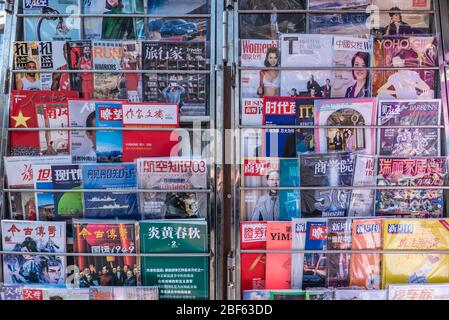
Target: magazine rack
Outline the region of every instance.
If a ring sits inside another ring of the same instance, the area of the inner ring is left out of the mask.
[[[232,113],[231,128],[240,131],[233,146],[236,161],[232,167],[233,181],[231,188],[233,197],[231,202],[233,216],[231,228],[233,232],[231,241],[233,250],[228,254],[228,299],[242,299],[241,292],[241,277],[240,270],[242,253],[350,253],[385,253],[385,250],[365,250],[361,251],[347,250],[322,250],[318,251],[302,250],[241,250],[240,245],[241,236],[240,227],[241,215],[240,210],[244,192],[248,190],[308,190],[331,189],[343,190],[363,189],[370,190],[389,189],[381,186],[369,187],[274,187],[243,187],[243,174],[242,165],[244,157],[242,143],[243,138],[242,129],[295,128],[328,128],[332,126],[307,126],[279,125],[275,126],[261,125],[245,126],[241,124],[242,109],[240,78],[241,70],[259,70],[263,69],[270,70],[337,70],[341,69],[352,70],[357,68],[345,67],[260,67],[240,67],[240,38],[239,38],[241,18],[243,14],[265,14],[273,16],[287,13],[304,14],[306,18],[306,29],[305,33],[309,33],[309,24],[310,14],[371,13],[370,9],[337,9],[310,10],[304,9],[280,10],[240,10],[238,1],[228,1],[226,11],[229,20],[228,32],[232,37],[227,53],[231,67],[228,71],[233,91],[229,107]],[[426,13],[430,14],[431,27],[438,40],[438,66],[428,68],[436,71],[439,76],[440,81],[436,81],[439,88],[434,88],[437,93],[436,98],[442,98],[442,109],[443,125],[434,127],[441,129],[441,145],[442,155],[449,156],[449,129],[447,78],[449,54],[447,54],[449,39],[447,32],[443,33],[443,40],[438,36],[449,27],[447,20],[448,6],[446,1],[433,0],[431,10],[423,11],[401,10],[401,13]],[[444,190],[446,211],[448,207],[447,186],[432,188]],[[395,70],[394,67],[385,68],[373,67],[361,68],[367,70]],[[352,128],[372,128],[379,129],[383,126],[374,125],[370,126],[348,126]],[[410,251],[389,251],[387,253],[398,254],[410,253]],[[429,251],[413,251],[413,253],[433,253]],[[449,254],[449,251],[437,251],[441,254]],[[363,219],[382,218],[381,217],[363,217]],[[333,218],[331,219],[347,219],[352,217]],[[443,55],[443,47],[444,43],[446,56]],[[387,10],[381,10],[380,13],[387,13]],[[331,218],[318,218],[326,221]],[[371,81],[374,73],[370,72]]]
[[[193,147],[193,155],[200,156],[205,155],[208,162],[208,189],[196,189],[191,191],[207,193],[208,197],[207,219],[209,232],[209,253],[203,254],[144,254],[126,255],[139,257],[146,256],[209,256],[209,299],[222,299],[222,274],[224,273],[222,251],[220,247],[220,235],[222,231],[222,221],[219,219],[221,212],[220,192],[217,188],[217,172],[221,171],[220,165],[216,160],[221,154],[222,144],[214,138],[213,132],[222,130],[222,91],[222,80],[220,76],[220,68],[216,67],[220,60],[223,35],[217,17],[222,17],[223,7],[222,1],[209,1],[210,13],[206,14],[180,15],[173,15],[127,14],[123,17],[148,18],[204,18],[208,20],[210,25],[208,45],[210,60],[210,66],[208,70],[202,71],[178,70],[134,70],[133,73],[156,73],[169,74],[173,73],[186,74],[204,74],[210,76],[207,84],[208,95],[207,104],[208,116],[180,116],[180,127],[190,132],[190,140],[194,136],[202,142],[202,147]],[[3,156],[7,156],[8,142],[8,133],[14,131],[27,131],[27,129],[18,129],[9,128],[9,105],[10,91],[13,87],[14,78],[13,45],[14,41],[22,41],[24,33],[23,19],[27,17],[40,17],[44,14],[23,14],[22,0],[1,1],[6,4],[5,42],[1,76],[1,81],[4,85],[1,94],[2,133],[1,146],[2,162],[0,166],[1,186],[1,219],[7,219],[9,214],[8,209],[8,194],[11,190],[4,187],[6,182]],[[70,16],[78,19],[82,22],[86,17],[108,17],[106,14],[60,14],[56,16],[65,17]],[[63,256],[75,256],[75,254],[69,252],[64,254],[57,253]],[[67,238],[67,245],[73,244],[73,238]],[[159,128],[146,128],[145,131],[162,130]],[[83,22],[80,26],[81,39],[83,37]],[[3,273],[0,265],[0,282],[2,282]],[[147,12],[147,1],[144,1],[144,12]],[[36,192],[36,189],[26,189],[27,192]],[[156,190],[139,190],[136,192],[152,191],[159,192]],[[87,72],[95,73],[102,71],[88,70]],[[48,72],[49,70],[35,70],[38,72]],[[129,128],[123,130],[140,130],[135,128]],[[80,71],[64,70],[68,73]],[[50,70],[52,72],[61,72],[61,70]],[[77,128],[77,130],[86,130],[86,128]],[[6,252],[0,251],[0,257]],[[107,254],[100,254],[97,256],[107,256]],[[93,130],[102,130],[100,127]],[[66,131],[72,131],[69,127]],[[77,256],[85,256],[77,253]],[[84,254],[88,256],[92,254]]]

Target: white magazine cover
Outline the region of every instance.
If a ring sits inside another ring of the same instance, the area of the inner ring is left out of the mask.
[[[389,284],[388,287],[388,300],[449,300],[449,284]]]
[[[208,170],[206,160],[199,158],[182,158],[156,157],[154,158],[140,158],[136,160],[138,185],[138,189],[148,189],[167,190],[167,192],[145,192],[139,193],[139,198],[140,212],[145,219],[180,218],[203,218],[207,216],[207,193],[203,192],[194,192],[190,191],[186,192],[170,192],[170,189],[175,190],[180,190],[207,189],[207,174]]]
[[[361,154],[357,154],[355,163],[355,167],[353,179],[353,186],[365,186],[372,187],[376,186],[376,181],[377,157],[375,156]],[[348,216],[353,217],[358,217],[373,216],[375,208],[374,206],[375,190],[354,189],[351,193],[351,198],[349,207]]]
[[[263,123],[263,99],[259,98],[243,98],[241,104],[241,124],[245,126],[261,126]]]
[[[242,67],[256,67],[260,68],[267,67],[279,67],[281,58],[280,47],[280,42],[276,40],[267,40],[241,39],[241,50],[240,61]],[[279,96],[281,72],[278,70],[247,70],[243,69],[240,74],[241,92],[241,98],[260,98],[264,96]]]
[[[332,77],[332,73],[331,70],[299,70],[295,71],[287,70],[283,70],[281,77],[281,96],[298,96],[323,97],[323,86],[325,86],[327,80],[330,81]]]
[[[306,235],[307,225],[307,219],[292,218],[292,249],[304,250],[305,248]],[[294,289],[302,289],[303,272],[304,258],[304,253],[293,253],[291,263],[291,287]]]
[[[334,299],[337,300],[387,300],[387,290],[369,290],[347,289],[336,289],[335,292]]]
[[[292,34],[283,34],[281,37],[281,67],[332,67],[332,50],[333,36],[331,35]]]
[[[347,36],[335,36],[333,40],[333,67],[369,67],[372,65],[373,47],[373,40],[364,38]],[[331,91],[330,97],[342,98],[343,97],[349,98],[366,97],[370,97],[370,79],[368,70],[332,70]]]
[[[41,252],[43,255],[5,255],[3,259],[3,279],[6,284],[42,284],[63,285],[65,282],[66,270],[66,256],[49,256],[44,253],[62,253],[66,252],[66,222],[25,221],[7,220],[1,220],[2,234],[2,247],[4,251]]]
[[[315,141],[316,151],[320,153],[337,152],[345,151],[350,152],[356,152],[368,154],[375,154],[376,149],[375,138],[375,129],[355,128],[351,128],[350,126],[368,126],[376,124],[376,98],[358,98],[354,99],[349,99],[315,100],[315,125],[328,126],[334,126],[330,128],[315,128]]]
[[[159,300],[158,290],[158,286],[149,286],[147,287],[114,287],[113,292],[114,300]]]

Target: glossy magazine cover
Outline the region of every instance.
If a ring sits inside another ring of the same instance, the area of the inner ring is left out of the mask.
[[[387,101],[383,100],[379,101],[379,125],[388,126],[412,126],[410,128],[382,128],[379,130],[378,143],[379,154],[389,156],[440,156],[440,128],[412,128],[414,126],[427,125],[433,125],[437,126],[441,124],[441,100],[434,100],[394,100]]]
[[[376,185],[377,167],[377,157],[369,155],[357,154],[355,163],[355,167],[353,181],[353,186],[363,186],[372,187]],[[348,216],[352,217],[373,216],[374,214],[374,206],[375,190],[363,189],[356,189],[352,190]]]
[[[79,165],[52,165],[51,170],[53,185],[53,189],[62,191],[54,193],[55,214],[56,220],[70,220],[73,218],[78,218],[83,217],[84,212],[81,192],[64,192],[61,190],[77,190],[81,189],[81,185],[82,173]]]
[[[5,255],[3,261],[3,282],[7,284],[47,284],[60,285],[65,283],[66,269],[66,258],[63,256],[49,256],[44,253],[62,253],[66,252],[66,233],[65,222],[21,221],[4,220],[1,222],[2,230],[2,248],[6,251],[37,252],[41,252],[43,255]]]
[[[291,254],[287,253],[268,253],[266,255],[266,271],[267,269],[265,284],[266,289],[291,289]],[[291,250],[291,222],[283,222],[267,221],[267,239],[266,246],[267,250]]]
[[[418,284],[390,284],[388,288],[388,300],[449,300],[449,285],[445,284],[429,284],[422,283]]]
[[[209,19],[199,18],[196,19],[192,18],[149,18],[146,27],[146,35],[144,39],[156,41],[173,41],[177,42],[181,41],[204,42],[208,41],[210,33],[210,26]]]
[[[165,0],[159,1],[147,0],[147,10],[148,14],[162,15],[181,14],[187,14],[185,15],[194,14],[206,14],[210,12],[210,0]]]
[[[306,32],[306,15],[298,13],[280,13],[272,12],[274,13],[250,14],[252,13],[239,14],[239,39],[269,39],[276,40],[280,39],[281,35],[285,33],[297,33]],[[267,8],[267,10],[273,10],[273,3],[272,6]]]
[[[83,41],[67,41],[67,53],[69,70],[85,70],[87,71],[94,70],[93,65],[92,42],[87,40]],[[70,73],[70,83],[71,89],[78,92],[81,98],[85,98],[88,99],[93,98],[94,84],[94,73],[90,72],[81,72],[77,73]]]
[[[41,14],[44,16],[38,17],[27,17],[23,19],[24,23],[24,40],[29,41],[51,41],[55,40],[59,41],[74,40],[80,39],[81,33],[80,31],[81,19],[75,15],[80,13],[80,6],[78,0],[51,0],[35,1],[23,0],[23,14]],[[67,14],[70,16],[64,17],[52,17],[58,14]]]

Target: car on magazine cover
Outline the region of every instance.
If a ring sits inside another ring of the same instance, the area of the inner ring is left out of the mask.
[[[188,22],[182,19],[171,19],[165,21],[160,28],[160,33],[162,38],[177,36],[191,36],[196,35],[199,31],[196,24]]]

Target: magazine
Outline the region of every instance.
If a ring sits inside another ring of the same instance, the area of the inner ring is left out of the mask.
[[[351,254],[341,253],[330,253],[326,255],[327,259],[327,287],[334,288],[345,287],[349,287],[349,267]],[[328,219],[327,240],[327,249],[332,250],[351,250],[352,232],[352,219],[345,220],[341,219]]]
[[[101,70],[106,72],[104,73],[94,73],[94,88],[93,97],[100,99],[108,99],[115,100],[119,98],[120,90],[119,86],[120,84],[120,74],[116,72],[121,70],[121,63],[123,54],[122,49],[122,43],[115,41],[92,41],[93,51],[93,66],[94,70]]]
[[[84,216],[87,218],[94,218],[98,219],[105,218],[116,218],[139,219],[138,210],[137,193],[133,192],[117,192],[87,192],[83,193],[84,205]],[[137,185],[136,164],[102,164],[100,165],[83,165],[82,169],[83,177],[83,189],[98,189],[103,190],[126,189],[137,189]]]
[[[244,290],[242,294],[242,300],[269,300],[270,296],[270,291],[268,290]]]
[[[84,14],[100,14],[111,15],[113,16],[101,17],[87,17],[83,19],[84,25],[84,39],[101,40],[113,40],[136,39],[143,39],[144,33],[144,19],[140,18],[126,17],[122,16],[118,17],[114,17],[113,15],[122,15],[140,13],[144,13],[144,7],[143,0],[124,0],[115,2],[105,1],[82,1],[83,3],[82,9]]]
[[[70,156],[42,156],[40,157],[4,157],[5,175],[6,173],[8,189],[33,189],[35,180],[37,177],[33,169],[34,165],[43,164],[70,164]],[[37,220],[37,215],[35,199],[35,194],[32,192],[9,192],[9,199],[10,217],[15,220]]]
[[[170,300],[188,299],[205,300],[209,299],[209,257],[205,255],[203,256],[181,257],[142,257],[142,279],[143,285],[150,286],[157,286],[159,289],[159,298],[162,300]],[[141,253],[208,253],[208,236],[207,221],[200,219],[187,221],[185,220],[162,220],[144,221],[140,223]],[[164,278],[170,278],[179,279],[180,282],[170,282],[164,281]]]
[[[245,298],[246,290],[260,290],[265,289],[266,259],[266,253],[242,253],[240,257],[240,267],[241,289]],[[240,222],[240,250],[262,250],[266,249],[267,226],[267,222]],[[249,295],[259,295],[254,291],[255,293]],[[294,270],[292,265],[292,271]]]
[[[372,290],[350,289],[338,289],[340,290],[335,290],[335,300],[387,300],[387,290]]]
[[[362,186],[373,187],[376,185],[377,167],[377,157],[369,155],[357,154],[355,163],[355,167],[353,181],[353,186]],[[374,197],[375,199],[375,190],[363,189],[354,189],[351,194],[351,198],[349,207],[348,216],[353,217],[373,216],[375,208]]]
[[[118,86],[119,90],[118,99],[127,100],[131,102],[143,102],[142,94],[143,90],[142,83],[142,74],[129,72],[123,72],[120,77]],[[122,41],[122,51],[121,68],[123,71],[130,70],[142,70],[141,55],[141,41]]]
[[[274,12],[270,14],[263,13],[253,14],[251,13],[239,14],[239,39],[267,39],[278,40],[282,34],[289,33],[302,33],[306,32],[306,14],[290,13],[280,13]],[[273,6],[277,6],[271,1],[271,8],[269,5],[267,10],[273,10]],[[281,1],[277,1],[278,5]]]
[[[124,220],[120,221],[106,220],[79,220],[73,219],[73,226],[74,241],[73,252],[76,253],[109,254],[111,256],[76,256],[74,262],[77,269],[80,273],[80,278],[77,285],[82,288],[88,288],[92,286],[136,286],[140,284],[140,261],[134,256],[117,256],[113,254],[136,254],[139,250],[138,231],[138,226],[137,222]]]
[[[315,34],[330,34],[353,35],[358,35],[365,36],[371,34],[367,22],[370,18],[370,13],[334,13],[332,14],[310,14],[309,19],[309,32]]]
[[[67,53],[69,70],[82,70],[89,71],[94,70],[93,66],[92,43],[91,41],[86,40],[84,41],[67,41]],[[76,73],[70,73],[70,85],[72,90],[79,92],[81,98],[89,99],[93,98],[94,86],[94,73],[90,72],[78,72]]]
[[[423,217],[430,217],[437,218],[443,215],[444,202],[443,199],[443,190],[421,189],[413,189],[409,190],[399,189],[395,189],[394,186],[421,186],[425,187],[442,186],[447,173],[447,158],[422,158],[404,159],[378,158],[378,170],[377,185],[386,186],[391,188],[377,191],[376,211],[376,215],[397,215],[402,216],[409,215]]]
[[[60,285],[65,283],[66,269],[66,260],[65,256],[49,256],[44,253],[66,253],[66,233],[65,222],[23,221],[1,220],[2,234],[2,247],[4,251],[41,252],[43,255],[5,255],[3,258],[3,282],[6,284],[31,284],[35,283]]]
[[[179,110],[177,104],[159,103],[123,103],[122,107],[123,113],[123,128],[142,128],[142,130],[127,130],[123,131],[123,162],[133,162],[135,159],[145,157],[158,157],[177,156],[179,152],[186,144],[182,145],[179,142],[179,135],[176,129],[179,125]],[[172,128],[176,130],[145,130],[145,128]]]
[[[208,93],[207,86],[209,77],[204,74],[180,74],[148,73],[143,75],[143,95],[144,101],[177,104],[179,105],[180,114],[183,116],[203,116],[207,114],[207,109]]]
[[[97,162],[122,162],[123,158],[123,137],[124,133],[120,130],[100,130],[96,132],[96,158]],[[104,127],[111,128],[121,128],[123,125],[123,117],[122,102],[115,102],[97,101],[95,103],[96,127],[100,128]]]
[[[350,263],[349,286],[354,288],[367,289],[380,289],[381,285],[381,254],[374,253],[366,254],[361,254],[354,254],[352,253]],[[382,250],[382,220],[375,219],[354,219],[352,229],[352,250]]]
[[[373,40],[371,39],[343,36],[335,36],[333,40],[333,67],[370,67],[373,54]],[[368,70],[333,70],[329,89],[329,86],[322,91],[328,94],[323,94],[323,97],[348,98],[365,98],[371,96],[370,74]]]
[[[292,250],[304,250],[305,248],[306,235],[307,225],[307,220],[297,218],[293,218],[291,224],[292,222]],[[302,289],[303,274],[304,258],[304,253],[292,253],[291,260],[291,288],[296,289]]]
[[[208,41],[210,30],[209,31],[210,25],[208,19],[201,18],[197,19],[187,18],[148,18],[145,40],[168,41],[176,42],[183,41],[204,42]]]
[[[23,0],[23,14],[42,14],[42,17],[27,17],[23,19],[24,27],[24,39],[27,41],[48,41],[59,40],[63,41],[80,39],[81,35],[80,30],[80,18],[75,16],[59,17],[53,17],[53,15],[64,14],[76,15],[80,13],[79,0],[59,0],[33,1]]]
[[[371,4],[372,0],[337,0],[339,1],[331,0],[309,0],[309,10],[332,9],[343,9],[347,10],[352,9],[364,9]]]
[[[306,300],[306,292],[299,290],[289,289],[286,289],[282,290],[271,290],[269,293],[269,300]]]
[[[367,126],[376,124],[376,98],[354,98],[356,99],[315,100],[315,125],[328,126],[332,128],[323,129],[319,128],[315,129],[315,136],[316,150],[322,153],[331,152],[358,152],[370,154],[375,154],[375,129],[351,128],[351,126]],[[345,128],[344,126],[350,126]]]
[[[425,13],[401,13],[402,10],[410,10],[414,11],[427,10],[431,10],[432,1],[430,0],[417,1],[405,0],[395,0],[386,2],[381,0],[373,0],[372,4],[381,10],[391,10],[391,12],[387,12],[379,13],[379,26],[374,26],[373,30],[375,34],[387,36],[417,34],[431,34],[431,14]]]
[[[310,187],[343,186],[351,186],[354,172],[354,166],[355,158],[354,154],[345,153],[313,154],[306,154],[302,155],[300,160],[301,186]],[[305,190],[301,191],[301,217],[307,218],[314,217],[342,217],[347,215],[351,194],[351,190],[343,189],[330,189],[328,190]]]
[[[430,284],[421,283],[417,284],[390,284],[388,287],[388,300],[449,300],[449,285],[445,284]]]
[[[37,215],[37,220],[42,221],[56,221],[55,209],[54,194],[51,192],[35,192],[35,200]],[[49,190],[53,189],[53,183],[51,171],[51,164],[33,164],[34,186],[35,190]]]
[[[263,99],[257,98],[243,98],[241,104],[241,124],[244,126],[259,126],[263,125]]]
[[[440,156],[440,128],[411,128],[383,128],[379,129],[378,144],[379,155],[389,156],[391,155],[400,157],[403,156]],[[441,100],[393,100],[387,101],[383,100],[379,101],[379,125],[386,126],[409,126],[432,125],[436,126],[441,124]]]
[[[302,287],[305,291],[309,288],[322,288],[326,286],[327,280],[327,267],[328,259],[326,254],[322,253],[306,253],[305,252],[304,256]],[[320,219],[308,219],[306,223],[306,227],[305,250],[325,250],[327,247],[327,221]]]
[[[396,36],[392,37],[382,37],[374,38],[374,67],[383,67],[408,68],[394,71],[373,71],[373,87],[372,94],[380,99],[386,100],[407,99],[434,99],[436,86],[435,82],[437,78],[434,70],[413,70],[413,67],[433,67],[437,66],[437,39],[433,36]]]
[[[328,290],[329,289],[323,289],[321,290],[310,290],[306,291],[306,300],[334,300],[334,292],[332,289]]]
[[[207,216],[207,193],[203,192],[193,192],[192,189],[207,189],[207,175],[208,169],[206,160],[197,158],[189,159],[188,158],[140,158],[136,160],[137,168],[138,185],[139,189],[146,189],[165,190],[176,189],[181,190],[185,189],[190,191],[182,192],[183,191],[170,192],[149,192],[139,193],[139,204],[140,212],[144,219],[168,219],[203,218]]]
[[[276,9],[280,10],[299,9],[307,9],[307,2],[304,0],[262,0],[258,1],[250,0],[243,0],[239,2],[239,10],[272,10]]]
[[[78,218],[83,217],[84,211],[83,209],[82,196],[81,192],[72,191],[66,192],[61,191],[54,193],[54,198],[55,214],[56,220],[70,220],[73,218]],[[53,189],[58,190],[77,190],[81,189],[82,172],[79,165],[51,165],[51,172],[53,184]]]
[[[5,301],[16,301],[21,300],[21,286],[19,285],[14,285],[0,284],[0,300]]]
[[[147,0],[147,10],[148,14],[160,15],[185,14],[206,14],[210,12],[210,6],[211,4],[209,0],[167,0],[157,1]]]
[[[266,270],[265,289],[291,289],[291,254],[287,253],[273,253],[267,252],[266,257]],[[291,222],[283,222],[267,221],[267,231],[266,250],[290,250],[292,241],[291,232]]]
[[[313,126],[314,124],[315,111],[313,98],[296,98],[296,126]],[[315,137],[313,128],[306,128],[304,129],[296,129],[296,157],[299,157],[302,153],[315,152]]]
[[[43,299],[41,300],[74,300],[76,301],[89,300],[89,291],[86,289],[82,289],[60,288],[44,288],[42,289],[43,293]]]

